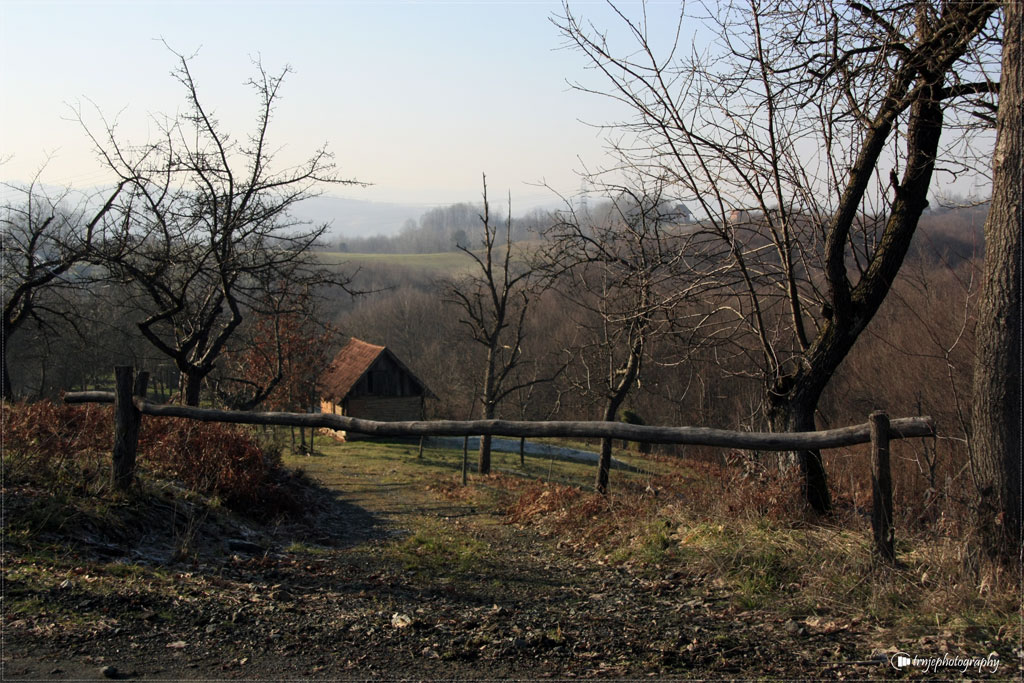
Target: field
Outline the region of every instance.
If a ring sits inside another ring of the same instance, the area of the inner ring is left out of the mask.
[[[89,496],[55,483],[56,495],[43,496],[41,480],[5,488],[4,679],[158,678],[162,679],[397,678],[692,677],[879,678],[923,675],[923,671],[897,671],[888,663],[891,654],[1000,656],[999,678],[1019,675],[1020,625],[1012,578],[982,572],[980,584],[969,584],[954,549],[932,538],[898,538],[899,567],[878,566],[871,557],[868,520],[855,514],[824,524],[777,512],[788,495],[783,484],[750,482],[706,463],[656,459],[649,474],[613,473],[613,493],[608,499],[588,491],[593,467],[534,458],[520,469],[518,454],[495,454],[495,466],[506,473],[461,481],[462,450],[427,449],[420,459],[416,443],[391,442],[338,445],[318,438],[316,456],[284,454],[285,483],[303,504],[288,515],[254,518],[148,471],[127,497],[108,491],[97,474]],[[940,670],[936,675],[958,677],[960,671]]]
[[[371,267],[384,265],[409,270],[416,270],[435,275],[453,275],[463,271],[469,271],[472,263],[468,257],[460,251],[438,253],[418,254],[393,254],[326,252],[320,252],[317,257],[327,264],[343,264],[359,267]]]

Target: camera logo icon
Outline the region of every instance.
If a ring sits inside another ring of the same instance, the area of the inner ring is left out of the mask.
[[[894,669],[899,670],[909,667],[913,664],[913,657],[904,652],[895,652],[890,658],[890,663]]]

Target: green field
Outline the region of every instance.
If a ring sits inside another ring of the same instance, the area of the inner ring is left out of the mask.
[[[467,254],[460,251],[450,251],[437,253],[360,253],[338,252],[319,252],[318,256],[324,264],[335,265],[346,264],[367,267],[382,265],[422,271],[431,274],[459,274],[469,271],[474,264]],[[534,241],[518,242],[513,245],[513,260],[522,249],[529,253],[537,250],[541,243]],[[502,247],[497,247],[496,251],[502,252]]]

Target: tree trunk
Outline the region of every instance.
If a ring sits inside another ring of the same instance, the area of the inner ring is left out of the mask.
[[[195,407],[199,407],[201,393],[202,383],[206,375],[204,372],[190,368],[182,372],[182,378],[183,388],[182,397],[184,401],[184,405]]]
[[[13,389],[10,377],[8,362],[8,344],[10,336],[5,329],[3,336],[2,343],[2,348],[0,348],[0,356],[2,356],[2,379],[0,379],[2,386],[0,397],[5,400],[12,401],[14,397],[13,393]]]
[[[495,418],[496,406],[494,400],[494,377],[495,355],[494,348],[489,348],[487,356],[482,400],[483,404],[483,419],[491,419]],[[483,434],[480,439],[478,459],[478,474],[485,475],[489,474],[491,462],[491,448],[492,436]]]
[[[602,438],[597,471],[595,481],[595,489],[602,494],[606,494],[608,490],[613,446],[613,438]],[[608,399],[602,419],[606,421],[614,421],[617,412],[625,396],[624,393],[621,397],[615,396]]]
[[[781,454],[780,457],[799,464],[801,470],[803,498],[818,515],[828,513],[831,509],[831,504],[826,475],[819,450],[803,450]],[[770,419],[772,430],[777,433],[786,432],[809,432],[815,430],[814,414],[817,406],[817,396],[800,400],[786,400],[773,396]]]
[[[482,435],[480,439],[478,459],[478,473],[483,474],[489,474],[491,462],[491,453],[492,435]],[[493,419],[495,416],[495,407],[493,403],[485,403],[483,411],[483,419]]]
[[[642,335],[633,342],[626,365],[622,368],[620,380],[613,387],[607,401],[602,419],[607,422],[616,421],[616,416],[639,374],[643,353],[644,339]],[[595,484],[596,490],[602,494],[607,494],[613,442],[611,438],[602,438]]]
[[[901,178],[892,173],[890,181],[893,200],[881,239],[860,281],[850,290],[846,274],[848,266],[843,244],[849,237],[848,230],[830,230],[827,246],[830,262],[826,269],[829,285],[831,311],[793,374],[776,380],[770,390],[772,430],[810,431],[814,429],[814,413],[821,394],[887,296],[908,251],[920,217],[927,205],[927,197],[943,130],[944,112],[940,95],[944,74],[923,69],[906,128],[906,164]],[[819,514],[829,512],[831,503],[819,451],[803,451],[795,454],[804,476],[803,488],[808,505]],[[855,183],[852,175],[846,191],[845,211],[836,215],[851,217],[860,205],[857,189],[861,181]],[[972,21],[983,23],[988,15],[983,12],[972,16]],[[888,136],[887,126],[875,129],[874,134]],[[920,28],[925,31],[927,24],[920,14]],[[867,170],[861,167],[858,176]]]
[[[799,368],[792,374],[779,377],[770,390],[770,420],[774,431],[813,431],[815,411],[822,393],[885,299],[906,255],[921,214],[927,205],[927,196],[943,125],[943,110],[937,95],[938,80],[931,80],[911,109],[907,135],[907,167],[900,182],[893,189],[895,197],[882,240],[861,280],[851,292],[840,286],[831,294],[832,312],[809,348],[805,351]],[[801,451],[794,454],[803,474],[803,490],[807,504],[818,514],[830,512],[831,505],[824,468],[819,451]]]
[[[997,139],[993,165],[993,187],[992,200],[985,226],[985,255],[982,299],[979,305],[972,419],[972,442],[979,487],[978,522],[982,547],[990,556],[1007,560],[1020,557],[1022,545],[1021,530],[1021,448],[1020,432],[1021,312],[1020,308],[1022,211],[1022,151],[1024,131],[1024,90],[1021,67],[1022,19],[1024,5],[1009,0],[1004,3],[1004,29],[1001,86],[997,123]]]

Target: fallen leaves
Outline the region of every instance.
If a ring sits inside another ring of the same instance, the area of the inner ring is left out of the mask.
[[[823,617],[817,616],[812,616],[804,620],[805,625],[817,633],[826,634],[831,634],[848,630],[851,626],[850,622],[843,620],[828,620]]]
[[[394,613],[391,618],[391,625],[396,628],[407,628],[413,624],[413,619],[406,614]]]

